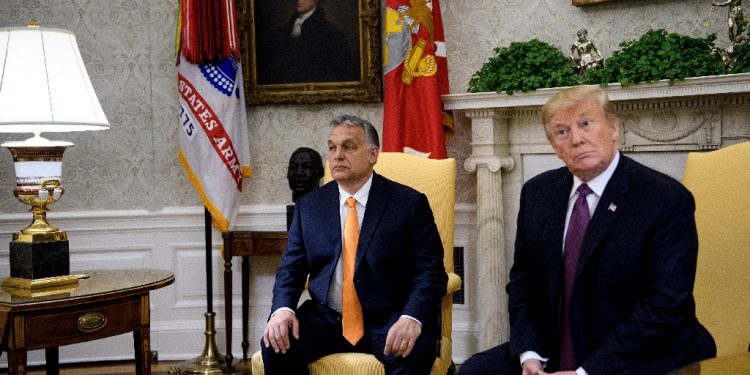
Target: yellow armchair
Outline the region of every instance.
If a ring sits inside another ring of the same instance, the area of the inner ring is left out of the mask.
[[[444,249],[444,265],[449,277],[446,294],[442,301],[441,324],[442,333],[440,355],[436,360],[431,371],[432,375],[442,375],[454,370],[452,359],[452,294],[461,288],[461,278],[454,273],[453,258],[455,189],[456,167],[455,159],[436,160],[400,153],[381,152],[374,170],[383,176],[411,187],[425,194],[430,204]],[[312,375],[349,375],[384,374],[384,367],[373,355],[357,353],[340,353],[323,357],[309,366]],[[262,357],[259,351],[252,356],[252,374],[264,374]],[[325,183],[331,180],[330,172],[326,165]]]
[[[710,331],[716,342],[718,356],[748,351],[750,338],[750,257],[750,141],[707,153],[692,152],[688,155],[684,175],[684,184],[694,195],[696,202],[696,222],[699,240],[699,250],[694,291],[698,319]]]

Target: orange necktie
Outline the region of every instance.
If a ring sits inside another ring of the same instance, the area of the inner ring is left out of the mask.
[[[343,335],[352,345],[356,345],[363,336],[364,329],[362,308],[358,298],[353,279],[354,269],[359,235],[358,220],[356,208],[356,201],[353,197],[349,197],[346,202],[349,208],[344,227],[343,266],[342,295],[342,317]]]

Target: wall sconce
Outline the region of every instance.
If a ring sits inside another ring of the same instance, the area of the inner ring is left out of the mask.
[[[64,191],[61,180],[63,151],[73,143],[61,141],[51,141],[41,137],[41,132],[62,132],[109,129],[109,125],[94,91],[81,57],[74,34],[68,30],[38,27],[33,19],[29,27],[0,28],[0,133],[34,133],[33,137],[21,142],[7,142],[0,145],[9,149],[13,157],[16,177],[15,196],[22,202],[31,206],[33,217],[31,224],[13,236],[10,246],[10,276],[2,285],[32,289],[77,283],[77,276],[69,275],[70,267],[67,234],[46,221],[47,206],[60,198]]]

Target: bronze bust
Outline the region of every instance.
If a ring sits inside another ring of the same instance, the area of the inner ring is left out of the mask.
[[[305,147],[300,147],[292,153],[289,162],[287,176],[289,186],[292,191],[292,199],[294,203],[300,198],[311,191],[318,188],[320,180],[324,174],[324,169],[321,156],[318,152],[313,149]]]

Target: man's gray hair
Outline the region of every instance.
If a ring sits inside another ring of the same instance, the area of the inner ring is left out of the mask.
[[[380,147],[379,137],[377,130],[369,121],[353,115],[339,115],[330,122],[330,128],[332,129],[338,126],[355,126],[363,129],[367,143],[371,147]]]

